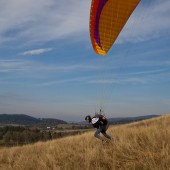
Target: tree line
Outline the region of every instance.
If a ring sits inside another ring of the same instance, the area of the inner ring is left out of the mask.
[[[47,130],[33,129],[20,126],[6,126],[4,127],[0,127],[0,146],[15,146],[29,144],[34,143],[40,141],[45,141],[54,139],[59,138],[66,136],[80,134],[84,132],[79,130],[73,131],[59,131]]]

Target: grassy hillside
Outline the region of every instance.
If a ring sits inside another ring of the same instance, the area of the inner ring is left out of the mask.
[[[82,135],[67,137],[47,142],[40,142],[33,145],[29,145],[20,147],[8,148],[0,148],[0,169],[3,170],[61,170],[59,169],[65,170],[143,170],[170,170],[170,115],[161,116],[161,117],[130,124],[111,127],[108,132],[111,136],[115,138],[115,142],[103,145],[98,139],[94,138],[93,135],[94,132],[89,132]]]

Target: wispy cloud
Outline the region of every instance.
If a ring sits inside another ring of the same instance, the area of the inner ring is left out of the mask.
[[[106,74],[101,77],[101,75],[95,75],[93,74],[89,76],[79,77],[73,76],[75,77],[71,78],[64,77],[60,79],[50,81],[48,80],[39,84],[36,85],[39,86],[51,86],[59,84],[71,83],[75,83],[90,84],[131,84],[135,85],[151,83],[160,81],[163,75],[165,74],[166,70],[166,69],[160,69],[156,70],[141,71],[129,72],[125,72],[123,73],[121,72]],[[169,77],[169,74],[165,76]]]
[[[145,71],[133,72],[126,73],[129,75],[145,75],[148,74],[146,75],[151,74],[157,74],[162,73],[167,71],[167,69],[158,69],[156,70],[151,70]],[[168,71],[169,71],[169,70],[168,69]]]
[[[42,54],[47,52],[52,51],[52,48],[44,48],[46,49],[41,49],[29,50],[22,53],[20,54],[23,55],[37,55]]]
[[[87,80],[87,78],[83,77],[84,78],[80,77],[76,77],[78,78],[73,78],[69,79],[71,78],[64,79],[53,81],[47,81],[40,84],[37,84],[37,86],[49,86],[59,84],[69,83],[74,82],[74,83],[77,82],[81,82],[85,83]]]
[[[29,41],[36,42],[45,42],[53,40],[56,40],[70,36],[76,37],[79,33],[85,35],[80,38],[85,39],[87,34],[88,34],[90,7],[91,0],[76,1],[76,0],[59,1],[55,1],[37,0],[36,2],[32,0],[18,0],[14,2],[10,0],[6,0],[5,2],[1,2],[0,7],[1,24],[0,31],[1,38],[0,41],[1,43],[9,40],[27,42]],[[170,12],[170,1],[168,0],[161,1],[156,0],[151,3],[147,4],[148,2],[143,1],[139,4],[137,8],[128,22],[125,28],[118,39],[118,42],[127,41],[137,41],[146,39],[154,37],[158,37],[165,33],[170,31],[170,22],[169,18]]]
[[[0,7],[1,25],[0,30],[0,34],[3,41],[10,39],[12,37],[16,41],[23,40],[21,41],[43,42],[60,39],[71,35],[75,35],[79,33],[88,32],[88,26],[89,12],[90,0],[86,1],[66,0],[68,1],[55,1],[37,0],[36,2],[32,0],[19,0],[16,2],[9,0],[4,1],[6,2],[1,2]]]
[[[119,41],[132,41],[134,42],[146,40],[159,37],[164,36],[167,34],[169,35],[170,34],[169,29],[170,31],[170,22],[169,18],[170,14],[170,1],[168,0],[161,1],[157,0],[155,1],[151,1],[150,3],[146,4],[145,5],[146,2],[145,1],[141,1],[134,13],[128,22],[125,28],[121,34],[120,37]]]
[[[0,60],[0,72],[13,72],[21,70],[26,71],[31,73],[35,71],[46,72],[46,73],[51,72],[68,72],[70,73],[72,71],[94,70],[101,69],[95,65],[91,65],[77,64],[70,64],[68,65],[59,63],[53,64],[55,63],[49,64],[43,64],[39,62],[30,61],[18,59],[19,60],[15,59],[17,60]],[[35,54],[40,53],[41,49],[40,51],[26,52],[27,53],[32,53],[30,54],[37,53]]]
[[[28,69],[29,66],[30,68],[30,62],[22,60],[0,60],[0,72],[10,72],[21,71],[21,70],[23,71]]]
[[[134,77],[127,77],[125,78],[114,78],[116,79],[112,78],[103,80],[99,79],[93,80],[88,81],[89,84],[137,84],[137,85],[141,84],[145,84],[151,82],[151,79],[142,78]]]
[[[134,85],[153,83],[163,81],[169,81],[169,70],[167,69],[154,69],[156,70],[140,71],[136,71],[122,72],[118,72],[114,74],[104,75],[106,76],[102,78],[100,77],[94,77],[88,80],[87,82],[91,84],[136,84]],[[165,78],[166,76],[166,80]]]

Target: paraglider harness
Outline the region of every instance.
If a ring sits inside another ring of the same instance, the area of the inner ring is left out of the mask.
[[[106,131],[106,127],[108,123],[108,121],[106,117],[102,115],[97,115],[93,117],[91,121],[92,124],[94,128],[98,128],[96,129],[100,128],[104,131]]]

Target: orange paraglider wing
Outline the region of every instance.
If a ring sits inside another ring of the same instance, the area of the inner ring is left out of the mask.
[[[141,0],[92,0],[91,6],[90,17],[90,35],[92,44],[94,51],[98,54],[105,55],[111,47],[117,38],[127,21],[130,16],[140,1]]]

